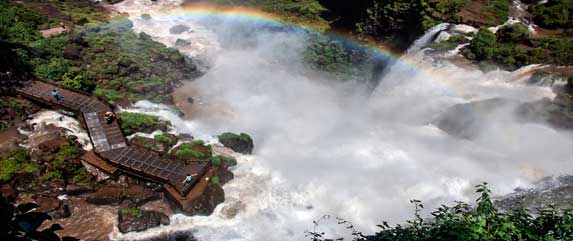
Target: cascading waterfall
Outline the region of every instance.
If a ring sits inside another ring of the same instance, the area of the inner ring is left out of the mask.
[[[369,98],[354,90],[351,83],[320,79],[304,74],[301,55],[305,37],[286,33],[256,31],[232,20],[222,19],[204,24],[205,19],[154,16],[152,7],[141,8],[139,1],[127,1],[118,7],[133,16],[136,31],[148,32],[155,39],[171,46],[175,37],[165,30],[181,23],[200,31],[186,37],[193,41],[194,37],[205,40],[214,51],[193,52],[192,46],[181,50],[193,57],[207,57],[211,66],[204,76],[186,85],[202,100],[203,113],[188,120],[174,115],[162,115],[174,122],[176,131],[207,139],[224,131],[245,132],[253,136],[256,148],[253,156],[237,155],[239,165],[234,169],[235,179],[224,186],[226,201],[209,217],[175,215],[171,217],[172,225],[129,234],[111,233],[113,240],[146,240],[165,233],[190,232],[200,240],[305,240],[304,230],[312,229],[312,221],[326,214],[341,217],[352,222],[359,230],[367,233],[376,231],[375,225],[382,220],[397,223],[411,217],[410,199],[423,199],[429,211],[441,203],[451,203],[456,200],[469,201],[474,200],[473,185],[485,181],[490,182],[496,194],[505,194],[520,186],[528,186],[539,178],[573,171],[573,161],[569,151],[573,141],[568,133],[556,131],[542,124],[523,124],[507,113],[500,113],[485,125],[479,136],[472,140],[457,139],[448,135],[430,123],[450,106],[471,101],[499,97],[530,101],[554,95],[548,87],[526,86],[519,76],[524,70],[509,72],[499,70],[485,73],[475,69],[464,69],[446,61],[435,63],[420,51],[445,25],[433,29],[418,40],[405,61],[399,61],[389,69],[375,92]],[[141,101],[129,111],[169,113],[169,107]],[[321,224],[320,230],[334,236],[348,236],[349,232],[332,220]],[[219,43],[230,42],[230,36],[232,41],[250,43],[243,45],[224,45]],[[142,13],[151,13],[151,20],[139,20]]]

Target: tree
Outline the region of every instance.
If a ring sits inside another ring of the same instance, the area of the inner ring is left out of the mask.
[[[493,55],[493,49],[497,42],[497,38],[495,34],[486,28],[481,28],[471,42],[469,48],[474,55],[475,59],[479,60],[490,59]]]
[[[502,26],[497,32],[496,35],[498,41],[506,43],[512,42],[515,43],[519,43],[524,41],[528,39],[529,37],[529,31],[528,27],[523,24],[519,23],[515,23],[517,24],[511,24]]]

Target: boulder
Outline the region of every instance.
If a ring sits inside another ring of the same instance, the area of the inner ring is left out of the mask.
[[[0,190],[2,197],[3,197],[9,201],[11,202],[15,202],[20,194],[18,192],[14,186],[10,184],[3,184]]]
[[[175,46],[183,47],[191,45],[191,42],[187,40],[181,39],[178,38],[175,43]]]
[[[461,138],[470,139],[476,136],[486,123],[491,115],[502,107],[512,106],[516,106],[520,103],[513,100],[497,98],[467,103],[457,104],[449,108],[443,113],[442,113],[438,119],[433,122],[439,128],[450,135]]]
[[[232,133],[227,132],[222,134],[218,136],[219,142],[224,145],[224,146],[233,150],[233,151],[245,154],[252,154],[252,152],[254,148],[254,144],[252,138],[248,135],[244,133],[239,134],[239,135]]]
[[[229,219],[231,219],[235,217],[238,213],[246,208],[246,205],[240,201],[236,201],[238,202],[231,203],[231,204],[224,207],[223,207],[221,211],[223,215]]]
[[[64,137],[61,136],[57,136],[52,139],[45,141],[39,144],[39,149],[44,152],[50,153],[54,153],[58,152],[60,146],[63,145],[69,144],[68,139]]]
[[[160,225],[169,225],[170,221],[168,216],[162,213],[155,211],[145,211],[134,208],[125,208],[118,211],[118,225],[119,231],[123,233],[134,232],[138,232],[146,230],[150,228],[156,227]]]
[[[51,214],[52,217],[56,219],[63,219],[67,218],[71,216],[71,212],[68,205],[67,204],[63,204],[65,205],[62,205],[56,210]]]
[[[34,202],[40,206],[36,209],[36,211],[41,212],[51,212],[56,210],[61,207],[61,202],[57,197],[39,196],[35,198],[34,197]]]
[[[104,186],[100,188],[94,193],[90,193],[86,199],[86,202],[97,205],[118,205],[125,201],[127,201],[132,204],[138,206],[142,205],[148,202],[158,200],[162,198],[160,194],[142,186],[143,185],[131,185],[127,187],[111,185],[109,186]]]
[[[175,25],[169,29],[169,32],[172,34],[180,34],[186,32],[190,30],[190,27],[189,27],[185,25]]]
[[[226,168],[221,167],[220,169],[219,167],[215,175],[219,177],[219,181],[220,185],[223,185],[227,183],[233,179],[234,178],[234,174]]]
[[[65,191],[67,195],[71,196],[75,196],[84,194],[89,193],[94,191],[94,188],[88,186],[80,185],[70,184],[66,186]]]
[[[204,193],[198,199],[193,201],[192,210],[185,210],[192,215],[200,215],[207,216],[212,214],[217,205],[223,203],[225,199],[223,189],[218,185],[210,183],[207,187]]]

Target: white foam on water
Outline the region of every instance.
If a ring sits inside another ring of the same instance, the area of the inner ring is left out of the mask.
[[[573,157],[569,154],[573,141],[569,132],[557,131],[542,124],[525,124],[517,121],[510,111],[500,113],[491,118],[474,140],[456,139],[429,123],[454,104],[497,97],[531,101],[554,96],[550,88],[526,85],[523,81],[516,81],[529,67],[513,72],[499,70],[486,73],[474,69],[468,70],[445,61],[436,63],[416,49],[408,59],[408,63],[400,62],[389,68],[380,85],[369,97],[352,90],[352,82],[337,82],[306,74],[300,53],[306,44],[304,36],[276,31],[256,31],[229,20],[203,27],[216,36],[214,42],[225,42],[238,31],[251,31],[248,35],[253,44],[222,46],[205,75],[190,84],[210,112],[190,121],[182,119],[166,107],[141,101],[130,110],[157,114],[171,121],[178,133],[189,133],[199,138],[209,138],[226,131],[250,133],[255,141],[255,153],[250,156],[239,155],[234,179],[224,186],[226,200],[209,216],[188,217],[180,214],[171,217],[172,224],[139,233],[120,234],[116,231],[109,236],[114,240],[145,240],[163,233],[182,231],[192,232],[199,240],[305,240],[305,230],[314,228],[312,222],[327,214],[350,220],[359,230],[368,233],[376,231],[375,225],[384,220],[397,223],[412,217],[411,199],[423,200],[428,212],[442,203],[451,204],[455,200],[470,201],[476,199],[473,186],[484,181],[490,182],[495,194],[507,194],[517,187],[530,185],[541,176],[565,174],[573,172]],[[135,24],[137,28],[168,44],[173,39],[153,24]],[[321,224],[320,229],[330,236],[350,236],[348,230],[332,221]],[[226,215],[225,209],[236,207],[245,204],[233,218]],[[186,19],[161,22],[164,30],[180,23]],[[137,1],[127,1],[129,7],[134,15],[137,11]],[[235,42],[249,42],[238,37]],[[190,22],[202,23],[191,17]],[[432,39],[426,35],[420,39]]]

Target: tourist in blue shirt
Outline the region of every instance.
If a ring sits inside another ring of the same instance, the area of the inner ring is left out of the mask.
[[[191,183],[193,179],[191,174],[187,174],[186,178],[185,179],[184,183],[188,184],[192,184]]]
[[[63,98],[59,93],[57,89],[53,89],[52,94],[52,95],[55,99],[59,101],[59,100],[63,99]]]

